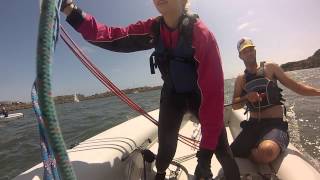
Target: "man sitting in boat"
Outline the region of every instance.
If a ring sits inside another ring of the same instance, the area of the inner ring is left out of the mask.
[[[5,115],[4,116],[4,117],[8,117],[8,112],[4,106],[3,106],[0,113],[1,114]]]
[[[233,109],[237,109],[244,108],[245,104],[250,116],[249,120],[241,122],[240,126],[242,127],[242,131],[230,146],[235,156],[238,157],[249,158],[255,162],[260,163],[267,163],[271,162],[277,158],[279,154],[287,148],[289,142],[288,127],[288,123],[282,119],[285,112],[285,108],[283,105],[284,98],[283,100],[281,93],[282,90],[277,86],[277,81],[298,94],[308,96],[320,96],[320,90],[297,82],[286,75],[282,69],[278,64],[261,62],[260,66],[257,65],[256,56],[256,51],[255,46],[251,40],[247,38],[242,38],[238,43],[237,49],[239,53],[239,57],[244,63],[246,68],[243,74],[240,75],[236,78],[233,99]]]

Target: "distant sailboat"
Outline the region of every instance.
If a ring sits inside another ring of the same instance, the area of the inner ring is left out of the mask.
[[[79,100],[77,94],[75,92],[74,97],[74,102],[79,102]]]

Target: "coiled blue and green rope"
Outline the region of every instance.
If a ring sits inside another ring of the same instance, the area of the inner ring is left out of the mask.
[[[36,59],[37,61],[37,72],[36,85],[38,93],[40,109],[34,108],[37,116],[43,124],[39,124],[39,129],[41,138],[44,138],[44,144],[46,147],[42,149],[42,155],[44,158],[44,166],[46,166],[46,162],[56,162],[56,166],[58,170],[59,176],[56,173],[55,166],[51,166],[50,168],[45,168],[44,178],[53,179],[74,180],[76,177],[70,162],[57,117],[53,99],[51,89],[51,61],[59,34],[59,11],[61,4],[61,0],[42,0],[40,19],[38,32],[37,53]],[[51,157],[53,153],[55,160]],[[35,94],[33,98],[37,99]],[[47,173],[46,170],[50,170]]]

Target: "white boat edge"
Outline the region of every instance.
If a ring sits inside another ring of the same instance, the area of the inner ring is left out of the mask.
[[[143,168],[142,158],[136,147],[145,147],[156,153],[157,149],[157,127],[148,120],[142,116],[138,116],[82,142],[72,149],[68,150],[69,157],[76,173],[77,179],[84,180],[90,179],[94,180],[115,179],[138,179],[136,174],[141,173]],[[262,174],[275,174],[279,178],[283,180],[302,180],[300,179],[316,180],[320,180],[320,173],[306,161],[303,155],[290,143],[288,148],[274,163],[267,165],[257,165],[246,159],[236,158],[241,174],[249,174],[253,175]],[[227,129],[229,144],[233,139],[241,130],[239,124],[244,119],[243,110],[232,111],[229,107],[225,111],[225,119],[228,126]],[[15,180],[33,179],[31,180],[42,179],[43,167],[42,162],[16,177]],[[196,158],[194,157],[180,163],[188,170],[189,176],[181,175],[179,180],[192,179],[195,166],[196,166]],[[175,159],[195,154],[196,150],[179,142],[176,154]],[[181,128],[180,133],[186,136],[191,137],[194,133],[197,127],[190,121],[185,121]],[[221,172],[221,167],[217,160],[213,157],[212,164],[212,170],[215,176]],[[158,109],[148,113],[156,119],[158,118]]]

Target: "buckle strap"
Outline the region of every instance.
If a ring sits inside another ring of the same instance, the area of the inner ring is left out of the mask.
[[[151,74],[155,74],[155,68],[159,67],[158,66],[155,57],[156,59],[156,54],[157,53],[153,52],[150,57],[149,59],[150,63],[150,66]]]

